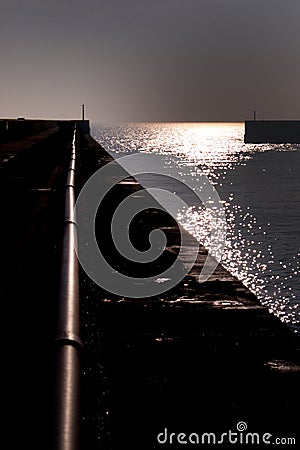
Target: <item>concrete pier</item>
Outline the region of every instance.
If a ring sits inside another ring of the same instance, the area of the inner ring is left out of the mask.
[[[264,143],[272,143],[276,144],[289,143],[296,143],[300,144],[300,121],[286,121],[252,120],[250,121],[245,121],[245,127],[244,142],[257,144]]]
[[[8,437],[11,447],[20,448],[27,446],[33,449],[53,449],[51,443],[53,384],[53,335],[57,304],[59,280],[62,234],[65,177],[68,163],[68,145],[70,137],[68,131],[60,132],[56,121],[55,126],[27,134],[21,138],[18,134],[10,136],[10,140],[0,144],[0,192],[1,210],[0,233],[1,260],[0,273],[0,292],[3,318],[6,324],[7,335],[4,341],[5,356],[2,365],[9,390],[11,425],[17,430]]]
[[[101,289],[81,270],[80,279],[81,335],[83,343],[81,374],[81,449],[147,449],[163,448],[156,437],[166,429],[172,433],[220,433],[235,430],[238,422],[244,421],[251,433],[271,433],[274,439],[279,436],[299,439],[298,415],[300,370],[299,353],[299,338],[284,324],[267,310],[247,288],[220,265],[206,283],[200,284],[196,280],[207,255],[206,249],[200,245],[197,259],[190,273],[173,289],[156,297],[141,299],[119,297]],[[1,223],[1,299],[11,331],[7,340],[10,356],[7,366],[14,386],[12,400],[18,413],[17,426],[20,434],[12,437],[12,446],[51,449],[52,418],[50,413],[53,396],[53,339],[59,290],[59,279],[64,219],[64,198],[71,140],[70,126],[74,121],[55,122],[55,126],[32,135],[0,143],[1,167],[0,176],[3,219]],[[128,178],[114,187],[99,209],[96,221],[97,243],[116,270],[142,278],[159,272],[175,260],[180,244],[179,227],[168,214],[154,209],[146,210],[132,225],[133,244],[140,249],[145,248],[151,230],[159,228],[167,234],[167,247],[160,260],[151,265],[129,263],[116,252],[110,237],[111,217],[120,201],[133,192],[145,198],[149,195],[129,173]],[[78,194],[89,177],[100,167],[113,159],[89,134],[89,122],[78,128],[76,147],[77,153],[76,193]],[[194,237],[187,235],[188,240],[183,257],[188,258],[189,248],[195,245]],[[28,414],[29,404],[33,413]],[[21,355],[26,362],[21,364]]]
[[[106,448],[135,448],[152,449],[161,447],[155,437],[167,427],[170,432],[224,431],[236,428],[236,423],[243,419],[253,431],[269,430],[273,433],[296,434],[298,428],[296,411],[299,400],[297,385],[300,381],[299,340],[280,320],[271,314],[243,284],[220,265],[204,284],[198,284],[197,279],[207,255],[206,249],[199,245],[198,257],[191,271],[179,285],[162,295],[148,299],[121,298],[104,291],[97,286],[82,272],[81,280],[82,332],[86,348],[83,372],[83,441],[89,449],[96,449],[99,441]],[[158,228],[166,233],[168,242],[164,257],[152,266],[144,267],[129,264],[116,253],[109,237],[111,216],[122,199],[135,192],[146,199],[148,195],[134,179],[130,177],[115,187],[99,210],[96,231],[100,249],[122,273],[147,276],[159,269],[159,273],[173,261],[180,245],[179,228],[170,216],[154,210],[145,211],[133,228],[136,248],[142,248],[152,230]],[[111,161],[111,156],[87,134],[81,140],[83,172],[88,176],[93,171]],[[193,237],[189,236],[191,248],[195,243]],[[189,245],[185,249],[185,259],[189,254]]]

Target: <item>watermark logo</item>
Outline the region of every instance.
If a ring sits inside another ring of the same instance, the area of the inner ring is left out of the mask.
[[[155,261],[166,248],[166,237],[162,230],[158,229],[151,231],[149,238],[150,248],[144,252],[135,248],[130,241],[129,226],[134,217],[141,211],[151,208],[160,209],[167,212],[176,220],[179,213],[188,207],[184,195],[174,192],[173,186],[184,185],[185,189],[190,189],[204,208],[210,212],[210,250],[199,276],[199,282],[206,281],[218,265],[225,245],[226,229],[226,221],[225,210],[216,190],[205,175],[199,173],[197,178],[187,175],[183,180],[176,169],[164,168],[165,160],[159,155],[134,154],[122,157],[103,166],[89,179],[79,194],[76,204],[77,230],[77,253],[80,264],[91,279],[101,287],[110,292],[124,297],[137,298],[151,297],[167,291],[178,284],[188,273],[193,266],[198,254],[198,245],[189,248],[189,256],[188,261],[184,258],[183,249],[191,245],[191,240],[187,238],[187,233],[180,228],[181,238],[181,246],[178,256],[171,266],[158,275],[143,278],[131,277],[121,273],[109,264],[98,247],[95,229],[95,222],[98,208],[105,197],[112,188],[130,175],[134,177],[159,176],[169,180],[169,184],[164,181],[165,187],[145,187],[148,195],[140,197],[135,193],[131,193],[119,204],[114,213],[111,223],[111,233],[114,245],[118,252],[129,260],[142,264]]]
[[[161,446],[166,445],[196,445],[200,446],[215,445],[225,445],[223,444],[232,445],[279,445],[283,446],[296,445],[296,437],[277,437],[268,432],[262,433],[248,431],[248,426],[246,422],[241,421],[236,424],[236,429],[232,430],[231,429],[221,433],[207,432],[198,433],[194,432],[190,433],[179,432],[181,433],[170,432],[166,427],[163,432],[158,433],[156,440]]]
[[[236,425],[238,431],[242,432],[246,430],[247,430],[247,424],[245,422],[241,421],[237,423],[237,427]]]

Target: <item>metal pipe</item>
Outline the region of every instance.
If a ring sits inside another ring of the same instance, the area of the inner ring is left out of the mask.
[[[79,450],[79,426],[80,418],[79,411],[80,389],[80,351],[82,347],[80,336],[79,307],[79,285],[78,262],[75,247],[77,240],[76,219],[74,211],[75,203],[75,173],[76,151],[76,130],[74,130],[70,162],[67,179],[65,197],[65,208],[64,231],[62,255],[61,274],[57,328],[55,340],[57,345],[56,352],[56,386],[55,390],[56,396],[55,415],[54,450]]]
[[[78,349],[70,345],[66,344],[58,347],[56,358],[57,367],[59,371],[59,381],[56,388],[57,404],[56,422],[55,426],[54,445],[54,450],[78,450],[80,442],[80,430],[79,405],[80,399],[79,395],[80,375],[80,357]]]
[[[68,175],[66,187],[72,187],[74,185],[75,179],[75,171],[73,170],[69,170],[69,174]]]

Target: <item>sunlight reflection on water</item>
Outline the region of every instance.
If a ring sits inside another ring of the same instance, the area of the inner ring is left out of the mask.
[[[114,153],[116,157],[133,152],[159,153],[168,156],[165,167],[176,168],[183,178],[186,171],[193,177],[199,176],[199,172],[204,173],[215,186],[226,209],[228,231],[225,251],[222,258],[222,264],[256,294],[259,300],[283,320],[299,331],[300,291],[298,284],[300,269],[300,145],[286,144],[282,145],[268,144],[261,145],[243,144],[244,123],[141,123],[116,126],[93,126],[92,133],[105,149]],[[199,210],[192,206],[179,215],[179,222],[209,249],[209,219],[203,209]]]

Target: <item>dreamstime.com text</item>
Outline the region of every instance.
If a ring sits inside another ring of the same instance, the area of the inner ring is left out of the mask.
[[[199,445],[197,446],[206,445],[230,444],[233,445],[239,444],[248,445],[271,445],[292,446],[296,445],[296,437],[277,437],[268,432],[264,433],[253,432],[247,431],[247,423],[242,421],[237,423],[235,430],[228,430],[221,433],[206,432],[200,433],[193,432],[188,434],[189,433],[178,432],[180,433],[170,432],[167,427],[157,435],[157,442],[162,445]]]

